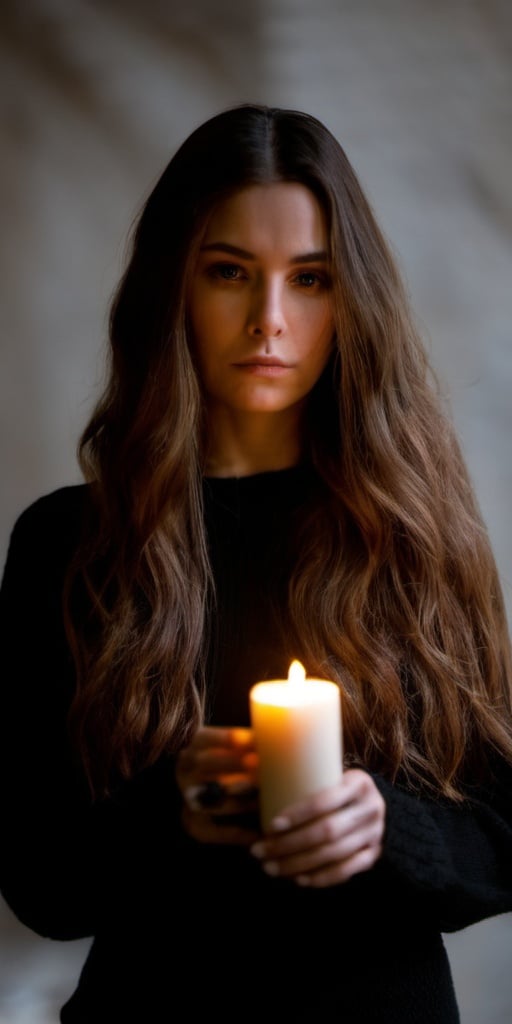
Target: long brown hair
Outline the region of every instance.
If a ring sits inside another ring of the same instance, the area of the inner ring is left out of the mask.
[[[310,673],[337,679],[342,689],[345,742],[348,760],[458,800],[467,771],[483,771],[488,750],[512,757],[510,640],[497,569],[456,436],[410,312],[397,266],[343,149],[324,125],[306,113],[246,104],[220,113],[196,129],[176,152],[146,202],[135,227],[130,258],[110,310],[110,370],[106,388],[79,442],[79,461],[93,497],[93,512],[67,581],[66,604],[68,634],[76,665],[77,685],[69,722],[93,792],[106,793],[114,779],[125,778],[186,743],[204,715],[204,668],[208,615],[213,592],[202,513],[202,405],[187,335],[186,287],[206,220],[220,200],[251,183],[300,181],[318,197],[329,225],[337,351],[311,398],[309,456],[323,482],[326,497],[301,523],[297,560],[289,588],[289,618],[296,648]]]

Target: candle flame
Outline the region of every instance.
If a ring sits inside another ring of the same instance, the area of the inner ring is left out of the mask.
[[[292,683],[301,683],[305,681],[306,676],[306,672],[304,667],[301,662],[297,660],[293,660],[290,665],[288,675],[288,681]]]

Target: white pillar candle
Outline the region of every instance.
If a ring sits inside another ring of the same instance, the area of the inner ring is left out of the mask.
[[[250,712],[256,747],[259,757],[260,816],[263,830],[268,831],[271,820],[288,805],[322,788],[335,784],[342,777],[342,736],[340,690],[334,682],[306,677],[305,670],[300,662],[292,661],[287,680],[258,681],[250,690]]]

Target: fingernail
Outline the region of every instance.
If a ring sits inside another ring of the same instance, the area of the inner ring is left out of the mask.
[[[289,829],[291,826],[291,822],[289,818],[282,816],[273,819],[270,824],[270,830],[275,831],[281,831]]]
[[[268,861],[263,865],[263,869],[268,875],[275,876],[279,875],[279,867],[277,862]]]
[[[311,885],[311,880],[309,876],[304,875],[300,875],[296,877],[295,881],[299,886],[306,887]]]
[[[254,844],[250,847],[250,851],[252,855],[256,857],[262,859],[265,855],[265,849],[264,844],[259,842]]]

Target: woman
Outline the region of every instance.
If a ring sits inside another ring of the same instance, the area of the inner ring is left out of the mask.
[[[456,438],[441,403],[390,252],[343,149],[319,121],[305,113],[248,105],[224,111],[196,129],[178,150],[147,200],[137,223],[130,258],[113,304],[110,323],[110,368],[107,386],[81,438],[79,456],[86,483],[44,496],[21,515],[13,531],[2,587],[4,834],[1,879],[3,895],[26,926],[57,939],[95,936],[76,990],[61,1011],[61,1022],[166,1021],[215,1010],[228,1020],[337,1018],[351,1024],[457,1021],[459,1016],[442,934],[512,909],[512,744],[510,643],[498,574]],[[250,726],[248,692],[257,680],[285,677],[292,658],[301,659],[309,675],[334,679],[341,690],[345,764],[338,784],[284,808],[265,835],[258,826],[258,755]]]

